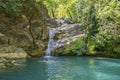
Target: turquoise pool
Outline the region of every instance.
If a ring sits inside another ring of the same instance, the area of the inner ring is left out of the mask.
[[[115,59],[94,57],[48,57],[47,56],[48,62],[44,62],[44,59],[47,57],[45,57],[40,58],[35,58],[24,60],[17,61],[22,64],[20,67],[16,67],[12,69],[4,71],[5,72],[0,72],[0,80],[120,80],[120,59]]]

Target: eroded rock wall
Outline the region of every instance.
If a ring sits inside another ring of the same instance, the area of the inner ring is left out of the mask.
[[[20,8],[19,9],[19,13],[17,15],[11,14],[5,12],[4,8],[0,7],[0,35],[1,33],[0,40],[0,48],[3,48],[5,46],[12,46],[10,45],[15,46],[21,48],[27,53],[31,55],[32,56],[40,56],[44,55],[44,51],[46,48],[48,40],[48,28],[46,24],[46,19],[49,18],[46,7],[43,4],[35,2],[35,0],[28,1],[30,0],[18,0],[20,4],[21,3],[22,4]],[[35,49],[33,49],[33,37],[34,37],[35,42],[37,46],[37,48]],[[28,25],[31,27],[31,31],[33,35],[33,36],[30,33],[30,31]],[[4,3],[8,3],[6,2],[8,1],[4,2]],[[32,1],[33,1],[34,2],[30,2]]]

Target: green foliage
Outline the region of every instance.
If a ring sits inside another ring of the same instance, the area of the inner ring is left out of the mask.
[[[73,46],[65,46],[65,54],[70,54],[72,53],[76,55],[86,54],[84,53],[88,51],[84,50],[87,43],[89,46],[89,50],[92,51],[95,49],[97,51],[109,53],[120,53],[120,15],[120,1],[118,0],[29,0],[30,4],[29,5],[31,9],[34,7],[39,10],[43,9],[41,8],[40,8],[39,4],[36,3],[44,4],[47,7],[49,15],[52,17],[58,17],[56,18],[66,17],[70,17],[76,22],[78,22],[82,24],[85,28],[86,39],[87,39],[86,43],[85,43],[84,39],[80,39],[75,41],[71,44]],[[0,0],[0,9],[1,9],[7,14],[10,16],[13,15],[17,16],[20,13],[20,9],[23,4],[22,3],[20,0]],[[29,51],[30,48],[25,48],[26,51]],[[36,50],[35,53],[37,53]],[[94,38],[94,42],[93,40]],[[41,12],[42,14],[42,11]]]
[[[80,39],[75,41],[70,45],[72,46],[66,46],[65,49],[65,53],[68,54],[73,54],[78,55],[78,56],[86,53],[85,46],[85,44],[83,40],[84,39]]]
[[[51,17],[58,17],[58,18],[65,17],[70,17],[74,18],[75,16],[75,3],[79,0],[47,0],[42,2],[47,6],[48,10],[49,13]],[[54,16],[53,15],[54,13]]]
[[[74,40],[73,45],[74,45],[72,51],[72,52],[77,53],[77,55],[85,54],[86,53],[84,40],[83,39],[80,39],[75,41]]]
[[[77,4],[76,2],[77,19],[77,23],[78,22],[82,23],[86,30],[85,32],[86,34],[92,36],[90,35],[95,35],[98,31],[98,20],[96,14],[97,16],[96,12],[97,14],[97,10],[95,6],[95,1],[93,0],[94,1],[86,0],[79,0]]]
[[[120,32],[120,27],[116,25],[113,23],[109,23],[108,25],[104,25],[104,27],[100,27],[99,29],[99,33],[95,36],[95,41],[100,45],[106,46],[104,45],[108,44],[112,44],[117,41],[118,43],[120,39],[120,35],[118,34],[120,34],[119,30]]]
[[[7,14],[12,15],[18,15],[19,11],[20,13],[20,8],[22,5],[23,4],[18,1],[14,0],[3,1],[5,0],[0,0],[0,6]]]
[[[117,48],[117,47],[113,46],[119,44],[120,45],[119,43],[120,39],[120,35],[118,34],[120,34],[119,30],[120,32],[120,27],[119,27],[112,23],[107,24],[109,25],[104,25],[104,27],[101,27],[98,34],[95,36],[95,40],[96,44],[98,47],[104,47],[102,48],[104,52],[105,51],[108,51],[109,53],[113,53],[117,52],[112,49]]]
[[[120,44],[120,20],[120,1],[116,0],[81,0],[48,0],[43,3],[47,6],[49,12],[53,13],[51,12],[51,8],[52,9],[56,17],[71,17],[69,16],[71,15],[73,19],[77,22],[82,23],[82,24],[85,28],[86,40],[87,38],[86,44],[83,39],[81,41],[81,39],[76,41],[72,44],[72,48],[71,46],[67,46],[65,49],[65,52],[68,53],[74,53],[79,55],[80,54],[85,53],[85,45],[89,44],[89,51],[92,52],[93,52],[95,48],[96,51],[101,51],[111,53],[119,53],[119,49],[118,47]],[[68,13],[68,10],[70,10],[70,15]]]
[[[119,16],[120,11],[118,7],[120,7],[120,2],[116,0],[111,0],[111,1],[106,3],[107,5],[102,8],[98,13],[99,22],[101,26],[100,25],[99,32],[97,35],[96,34],[94,38],[97,46],[96,49],[99,50],[104,51],[102,52],[113,53],[119,53],[118,46],[116,45],[120,45],[120,24],[119,19],[120,21],[120,14]],[[101,48],[102,46],[102,50]]]
[[[89,54],[96,54],[96,53],[95,49],[96,45],[93,38],[90,38],[89,41]]]
[[[120,2],[117,0],[109,0],[111,1],[105,0],[104,1],[98,0],[99,1],[91,0],[93,1],[87,0],[79,0],[77,4],[76,2],[77,15],[77,19],[79,23],[80,22],[85,26],[86,30],[85,32],[89,38],[93,38],[94,35],[94,40],[96,40],[92,43],[94,44],[90,44],[91,41],[89,41],[89,50],[94,50],[95,47],[95,50],[107,53],[119,53],[118,46],[116,45],[120,45],[119,42],[120,44],[120,20],[119,22],[120,18]]]

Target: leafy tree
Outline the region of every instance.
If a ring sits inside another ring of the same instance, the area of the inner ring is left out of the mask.
[[[116,51],[114,49],[119,47],[120,35],[119,36],[120,32],[120,21],[119,23],[120,17],[120,11],[119,6],[120,8],[120,2],[116,0],[111,0],[111,1],[106,3],[106,7],[105,5],[98,13],[98,18],[100,19],[99,23],[100,23],[99,33],[95,36],[95,40],[97,44],[97,48],[103,47],[104,50],[102,51],[106,51],[110,53],[115,53],[115,52],[119,53],[120,51],[118,51],[120,50]]]
[[[77,11],[76,9],[77,13],[77,21],[81,23],[82,23],[82,24],[85,28],[85,35],[86,33],[85,41],[87,53],[88,53],[88,48],[89,38],[94,35],[98,32],[98,24],[96,14],[97,11],[95,7],[95,1],[93,0],[94,1],[84,0],[79,0],[77,4],[76,3],[76,7]]]
[[[42,2],[47,6],[48,10],[49,13],[51,17],[59,17],[57,18],[65,17],[69,17],[74,18],[75,17],[74,12],[75,14],[75,3],[78,1],[76,0],[47,0]]]

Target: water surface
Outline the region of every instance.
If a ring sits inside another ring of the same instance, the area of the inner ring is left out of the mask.
[[[5,72],[0,72],[0,80],[120,80],[120,59],[116,59],[102,58],[84,57],[48,57],[48,62],[44,62],[44,58],[45,60],[44,56],[43,58],[36,58],[25,60],[21,60],[20,63],[22,63],[22,66],[18,67],[8,70],[4,71]]]

